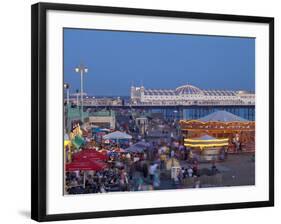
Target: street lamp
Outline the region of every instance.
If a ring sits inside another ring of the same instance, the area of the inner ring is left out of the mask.
[[[177,118],[178,111],[176,110],[173,111],[174,115],[174,120],[178,119]]]
[[[84,73],[87,73],[88,72],[88,68],[83,65],[80,65],[76,67],[75,70],[76,73],[80,73],[80,85],[81,83],[80,89],[81,105],[81,120],[83,123],[83,77]]]
[[[76,106],[78,109],[79,105],[79,101],[78,103],[79,99],[79,89],[76,89]]]
[[[69,129],[68,128],[69,124],[68,123],[68,118],[69,102],[69,91],[70,85],[68,83],[64,83],[64,89],[65,89],[67,94],[67,98],[66,107],[64,107],[65,118],[64,121],[64,126],[66,133],[67,133]]]
[[[67,96],[67,107],[69,104],[69,91],[70,85],[68,83],[64,83],[64,89],[66,90]]]

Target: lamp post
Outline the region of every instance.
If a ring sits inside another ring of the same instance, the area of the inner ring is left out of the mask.
[[[81,105],[81,120],[83,123],[83,77],[84,73],[87,73],[88,72],[88,68],[83,65],[80,65],[76,67],[75,70],[76,73],[80,73],[80,89]]]
[[[176,110],[173,111],[174,117],[174,123],[177,119],[178,111]]]
[[[79,101],[78,103],[79,99],[79,89],[76,89],[76,105],[78,109],[79,105]]]
[[[64,110],[65,113],[64,126],[66,133],[68,132],[68,117],[69,101],[69,89],[70,85],[68,83],[64,83],[64,89],[66,90],[67,98],[66,106],[64,108],[65,112]]]
[[[70,85],[68,83],[64,83],[64,89],[66,90],[67,98],[67,107],[69,104],[69,91]]]

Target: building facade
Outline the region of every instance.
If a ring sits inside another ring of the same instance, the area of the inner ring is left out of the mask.
[[[100,97],[88,96],[85,92],[83,99],[83,105],[86,106],[122,106],[123,102],[121,98],[119,97]],[[71,94],[70,99],[69,99],[71,104],[77,105],[79,106],[81,102],[81,99],[79,95],[75,94]],[[66,98],[65,101],[66,103]]]
[[[116,123],[116,119],[115,112],[111,110],[107,110],[109,111],[103,110],[105,111],[89,112],[89,117],[85,120],[91,125],[96,125],[102,128],[106,128],[115,129]]]
[[[192,85],[187,84],[174,89],[147,89],[143,86],[139,87],[131,86],[131,104],[136,105],[199,105],[255,105],[255,93],[248,91],[216,90],[203,90],[199,88]]]

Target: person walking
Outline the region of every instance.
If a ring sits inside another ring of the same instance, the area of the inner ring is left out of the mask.
[[[188,176],[189,177],[191,178],[193,175],[193,170],[191,166],[189,166],[187,170]]]

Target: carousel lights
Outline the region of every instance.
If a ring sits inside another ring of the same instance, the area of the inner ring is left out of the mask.
[[[244,122],[238,121],[208,121],[204,122],[199,120],[180,120],[179,123],[182,124],[188,124],[192,123],[196,122],[194,123],[207,124],[215,124],[220,123],[231,124],[229,123],[237,124],[242,123],[246,125],[254,124],[256,122],[252,121],[248,121]]]
[[[230,145],[228,143],[224,143],[210,144],[191,144],[185,143],[184,145],[188,147],[198,147],[202,149],[208,147],[219,147],[226,146]]]
[[[185,142],[203,142],[201,141],[208,142],[223,142],[227,141],[227,143],[229,139],[227,138],[223,138],[225,139],[210,139],[204,140],[200,139],[202,140],[198,139],[184,139]]]

